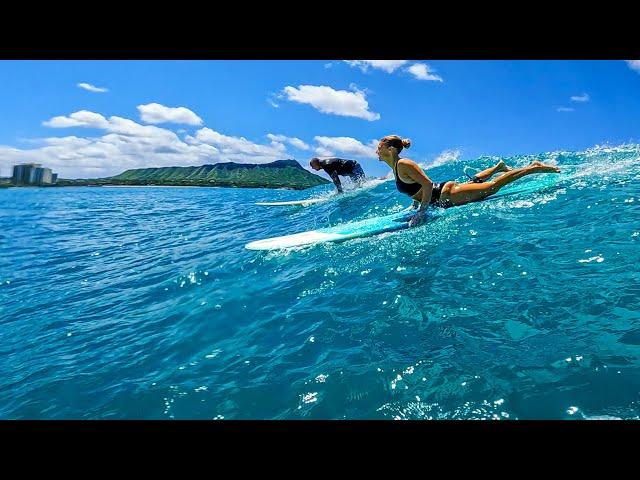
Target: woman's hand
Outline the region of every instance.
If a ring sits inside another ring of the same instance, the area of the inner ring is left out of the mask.
[[[416,226],[424,222],[426,219],[425,211],[423,210],[419,210],[415,215],[410,218],[409,222],[409,226],[412,227]]]

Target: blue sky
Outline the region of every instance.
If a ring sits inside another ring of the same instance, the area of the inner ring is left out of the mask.
[[[13,164],[31,160],[49,166],[66,178],[106,176],[132,168],[152,166],[195,165],[225,161],[260,163],[292,157],[307,167],[310,157],[332,155],[359,160],[369,175],[383,175],[389,169],[374,158],[374,140],[391,133],[412,139],[413,145],[404,155],[426,165],[441,157],[471,159],[483,155],[505,156],[563,150],[582,150],[600,144],[638,143],[640,111],[640,61],[339,61],[235,61],[0,61],[0,175],[9,176]]]

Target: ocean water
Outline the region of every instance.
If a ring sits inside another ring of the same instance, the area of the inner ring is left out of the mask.
[[[556,184],[533,193],[516,194],[452,209],[417,228],[344,242],[273,252],[248,251],[243,245],[254,240],[329,226],[397,211],[411,203],[388,181],[309,207],[259,207],[254,202],[292,200],[329,195],[332,185],[304,191],[209,188],[27,188],[0,190],[0,419],[638,419],[640,417],[640,146],[624,146],[506,158],[508,165],[522,166],[534,159],[557,163],[564,173]],[[433,180],[464,179],[462,167],[487,168],[498,159],[488,158],[446,163],[426,170]]]

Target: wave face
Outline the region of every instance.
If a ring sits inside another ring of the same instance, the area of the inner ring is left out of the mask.
[[[0,327],[3,339],[0,355],[0,419],[501,419],[640,418],[640,357],[640,146],[625,145],[503,159],[511,166],[522,166],[535,159],[557,163],[564,173],[555,185],[525,194],[513,194],[453,209],[418,228],[340,243],[264,253],[245,250],[244,245],[254,240],[304,231],[395,212],[411,203],[389,182],[373,182],[366,188],[337,198],[326,184],[304,192],[258,189],[174,188],[21,188],[0,190]],[[457,155],[426,171],[433,180],[465,179],[462,167],[487,168],[499,159],[486,157],[463,163]],[[294,200],[327,196],[326,202],[306,207],[260,207],[253,203]]]

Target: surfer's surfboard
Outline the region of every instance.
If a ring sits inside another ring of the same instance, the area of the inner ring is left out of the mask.
[[[332,200],[348,198],[354,196],[371,189],[389,180],[390,179],[373,179],[368,181],[358,188],[345,190],[343,194],[332,194],[324,197],[290,201],[270,202],[256,202],[255,205],[264,206],[307,206]]]
[[[321,198],[301,200],[292,201],[274,202],[256,202],[255,205],[266,206],[305,206],[314,204],[324,202],[330,199],[331,197]]]
[[[271,250],[310,245],[320,243],[340,241],[408,228],[408,220],[415,214],[415,210],[411,211],[405,210],[397,213],[385,216],[372,218],[321,229],[251,242],[244,247],[251,250]]]

